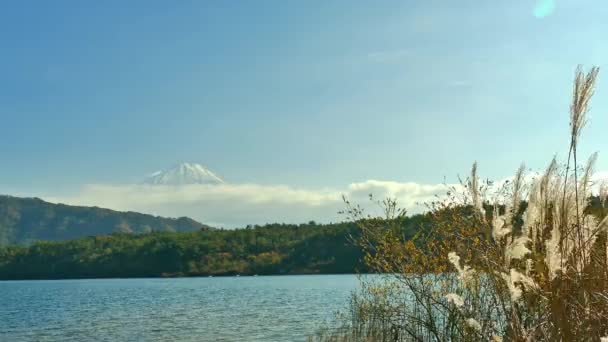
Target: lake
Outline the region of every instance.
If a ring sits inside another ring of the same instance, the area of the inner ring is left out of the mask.
[[[0,281],[0,341],[229,341],[303,341],[321,327],[332,323],[336,312],[346,309],[351,292],[358,287],[358,278],[353,275],[304,275],[297,276],[220,277],[206,278],[57,280],[31,281]]]

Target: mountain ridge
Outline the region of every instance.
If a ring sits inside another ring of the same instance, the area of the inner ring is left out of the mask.
[[[192,231],[210,229],[214,228],[187,217],[168,218],[130,211],[119,211],[91,206],[74,206],[63,204],[54,204],[35,197],[30,198],[18,197],[7,195],[0,195],[0,245],[21,244],[41,240],[49,240],[58,241],[97,235],[105,235],[118,232],[131,233],[144,233],[154,231]]]

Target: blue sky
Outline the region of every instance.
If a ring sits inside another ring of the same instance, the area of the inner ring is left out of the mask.
[[[567,114],[573,70],[577,64],[605,66],[607,59],[608,3],[604,1],[481,1],[312,1],[57,1],[6,2],[0,5],[0,186],[5,193],[64,194],[88,184],[126,184],[138,181],[146,174],[186,160],[204,164],[233,183],[277,184],[305,188],[340,188],[352,183],[374,179],[402,182],[436,183],[466,172],[475,159],[485,176],[498,179],[510,175],[523,160],[533,168],[542,168],[555,152],[563,156],[567,143]],[[607,87],[601,76],[581,154],[607,149],[604,130],[608,125]],[[599,169],[608,169],[608,163],[600,153]]]

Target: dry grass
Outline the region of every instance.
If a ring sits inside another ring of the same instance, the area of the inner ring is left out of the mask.
[[[497,192],[488,193],[488,183],[480,182],[475,163],[468,178],[449,192],[446,199],[429,204],[432,227],[416,240],[405,240],[399,233],[398,220],[404,213],[393,200],[384,200],[385,218],[372,220],[347,202],[348,212],[360,223],[362,234],[360,243],[365,252],[365,260],[377,273],[390,274],[390,281],[370,287],[365,285],[351,307],[351,320],[340,333],[327,335],[320,339],[340,341],[598,341],[608,334],[608,219],[586,210],[591,193],[591,177],[597,155],[592,155],[584,166],[579,165],[577,153],[581,132],[585,124],[599,69],[595,67],[585,74],[580,67],[576,70],[570,114],[569,158],[562,168],[554,158],[543,173],[530,184],[524,181],[524,165],[516,171],[513,180]],[[602,206],[606,205],[608,185],[601,185],[599,194]]]

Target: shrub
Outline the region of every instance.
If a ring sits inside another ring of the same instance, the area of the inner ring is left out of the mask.
[[[563,167],[553,158],[542,175],[529,179],[522,164],[511,181],[499,186],[490,182],[481,182],[474,163],[470,176],[459,185],[451,187],[446,196],[428,205],[432,224],[411,239],[405,238],[392,222],[398,222],[406,213],[399,209],[396,200],[383,200],[384,220],[365,216],[362,210],[346,201],[348,212],[359,224],[362,238],[357,241],[365,251],[365,261],[375,272],[390,275],[391,280],[385,283],[387,290],[363,286],[361,294],[353,296],[348,332],[342,331],[324,339],[403,341],[480,341],[598,341],[608,334],[608,297],[607,236],[608,222],[604,210],[589,210],[595,154],[581,167],[577,156],[579,137],[584,126],[599,69],[595,67],[585,74],[579,66],[576,71],[570,114],[570,131],[568,159]],[[607,186],[600,186],[600,206],[604,207],[608,193]]]

